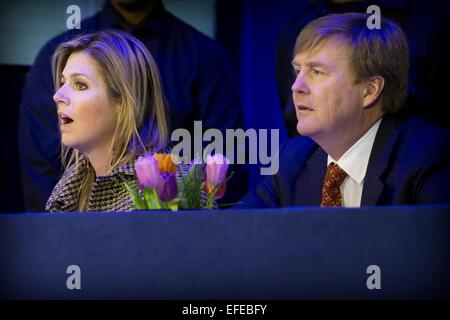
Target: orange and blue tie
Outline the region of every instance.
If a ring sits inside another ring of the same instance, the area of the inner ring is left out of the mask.
[[[345,171],[339,167],[336,163],[332,162],[327,167],[323,186],[322,190],[321,207],[338,207],[342,206],[342,197],[340,191],[340,186],[346,177],[347,175]]]

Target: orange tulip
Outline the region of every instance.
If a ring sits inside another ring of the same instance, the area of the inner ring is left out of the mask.
[[[174,174],[176,171],[176,164],[173,162],[170,154],[155,153],[154,155],[153,153],[153,157],[157,160],[159,168],[161,172],[166,172]]]

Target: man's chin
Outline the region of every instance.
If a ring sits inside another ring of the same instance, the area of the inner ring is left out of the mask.
[[[314,131],[312,127],[306,123],[304,122],[306,121],[298,120],[296,128],[298,133],[303,136],[310,136],[312,135]]]
[[[304,127],[303,125],[302,125],[298,122],[296,127],[297,131],[300,135],[305,135],[304,132],[305,132]]]

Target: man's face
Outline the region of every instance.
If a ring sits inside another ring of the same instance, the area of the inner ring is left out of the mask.
[[[296,78],[292,86],[293,99],[296,111],[297,121],[297,131],[302,135],[309,136],[317,142],[321,141],[337,139],[348,130],[349,126],[354,126],[362,119],[363,105],[363,90],[362,85],[354,83],[354,77],[350,65],[349,56],[345,46],[340,38],[330,38],[321,43],[316,47],[296,55],[293,60],[292,64],[296,74]]]

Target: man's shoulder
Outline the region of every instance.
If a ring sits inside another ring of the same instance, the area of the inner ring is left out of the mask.
[[[167,11],[166,14],[165,18],[171,26],[172,27],[174,32],[176,32],[191,36],[195,39],[205,41],[210,41],[215,42],[215,40],[200,31],[188,23],[182,20],[171,13]]]
[[[165,18],[166,22],[165,25],[169,27],[170,32],[170,36],[176,38],[181,44],[182,42],[184,48],[192,48],[196,50],[201,49],[202,53],[202,60],[209,58],[209,54],[217,55],[218,53],[223,54],[225,51],[221,44],[213,38],[205,34],[194,27],[188,23],[180,19],[168,11]]]
[[[414,116],[410,116],[412,117],[407,118],[403,123],[404,128],[412,135],[417,136],[427,135],[427,136],[431,135],[438,136],[444,138],[448,138],[450,133],[448,130],[441,127],[431,122],[420,117]]]
[[[450,158],[450,148],[447,147],[450,143],[450,132],[420,117],[410,116],[401,118],[395,124],[395,128],[388,139],[395,139],[393,148],[396,159],[405,165],[408,163],[432,163]],[[387,121],[391,121],[392,117]]]
[[[397,128],[399,131],[402,141],[416,147],[427,146],[434,146],[438,147],[440,146],[444,147],[444,144],[450,143],[450,133],[448,130],[438,126],[431,122],[419,117],[411,116],[406,118],[402,119]]]

